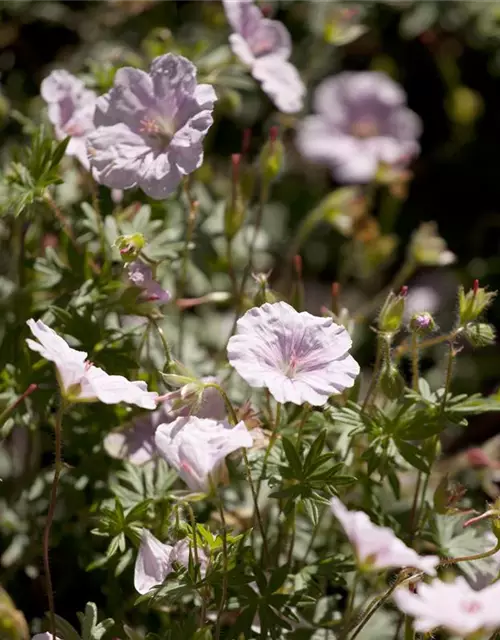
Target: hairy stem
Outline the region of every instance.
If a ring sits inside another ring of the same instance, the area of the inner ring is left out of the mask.
[[[227,531],[222,500],[220,496],[218,498],[218,505],[222,526],[223,565],[222,590],[221,599],[217,615],[215,635],[215,640],[220,640],[221,626],[222,614],[223,614],[227,598],[228,582],[228,560],[227,537]]]
[[[55,640],[56,636],[56,628],[54,598],[50,568],[49,556],[50,540],[50,534],[56,506],[57,493],[58,483],[62,466],[61,451],[62,427],[62,420],[64,412],[64,402],[61,402],[56,418],[55,427],[55,470],[51,490],[49,506],[46,523],[43,534],[43,559],[47,588],[47,595],[49,607],[51,632]]]
[[[411,354],[412,376],[412,389],[418,393],[419,387],[419,344],[417,332],[413,332],[411,338]]]
[[[404,640],[414,640],[415,638],[415,633],[413,628],[412,619],[410,616],[405,616],[404,621]]]
[[[10,415],[22,402],[24,400],[39,387],[37,384],[30,384],[26,390],[10,405],[0,414],[0,426],[5,422]]]
[[[420,341],[419,346],[419,351],[428,348],[447,342],[453,342],[463,331],[463,327],[459,327],[449,333],[444,335],[438,336]],[[397,360],[411,349],[411,343],[405,341],[394,349],[394,354]]]
[[[380,375],[380,371],[382,364],[382,339],[379,335],[377,339],[376,357],[371,379],[369,387],[362,406],[363,413],[367,410],[370,401],[372,397],[376,390],[378,383]]]
[[[261,535],[265,562],[269,563],[270,555],[265,530],[262,517],[258,503],[258,495],[251,475],[251,471],[247,454],[245,449],[243,449],[243,457],[246,469],[247,478],[251,491],[254,505],[255,515],[259,529]]]
[[[376,612],[381,607],[386,603],[392,594],[395,590],[403,581],[396,580],[392,586],[381,596],[374,599],[369,606],[367,612],[365,612],[364,616],[360,623],[359,623],[350,639],[350,640],[354,640],[356,638]]]

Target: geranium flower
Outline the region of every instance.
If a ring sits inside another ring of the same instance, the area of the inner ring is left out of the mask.
[[[297,142],[300,152],[309,160],[326,164],[330,167],[335,178],[342,182],[353,183],[366,183],[374,178],[381,164],[404,167],[419,151],[418,139],[421,132],[421,122],[418,116],[406,106],[406,97],[402,88],[382,72],[342,72],[323,81],[316,90],[314,98],[315,114],[304,119],[299,128]]]
[[[125,459],[133,464],[141,465],[152,459],[156,451],[156,447],[154,438],[157,427],[163,423],[169,423],[180,417],[185,417],[192,414],[198,417],[222,421],[226,416],[225,405],[219,392],[211,386],[203,390],[199,406],[191,406],[190,399],[182,398],[182,388],[167,395],[157,410],[143,414],[135,418],[129,426],[110,433],[105,437],[104,446],[108,454],[114,458]],[[201,379],[206,382],[214,381],[214,378],[209,377]]]
[[[87,353],[73,349],[54,331],[40,320],[35,321],[31,319],[26,322],[38,342],[28,338],[26,341],[29,347],[56,365],[57,375],[62,394],[71,402],[93,402],[98,400],[106,404],[116,404],[122,402],[136,405],[145,409],[156,409],[157,392],[148,392],[146,383],[142,381],[130,381],[122,376],[108,374],[100,368],[87,361]]]
[[[94,122],[96,130],[88,136],[88,152],[95,180],[112,188],[127,189],[138,186],[149,196],[156,199],[163,199],[175,190],[182,177],[191,173],[202,164],[203,156],[202,141],[213,122],[212,113],[216,95],[212,85],[196,84],[196,67],[184,57],[169,53],[154,59],[148,73],[138,69],[127,67],[118,70],[115,76],[113,88],[97,100]]]
[[[147,529],[143,529],[140,547],[136,560],[134,572],[134,588],[141,594],[145,594],[154,587],[163,583],[168,574],[172,571],[171,554],[173,547],[170,545],[162,543],[152,534]]]
[[[54,638],[53,634],[49,632],[45,632],[43,633],[37,634],[32,637],[32,640],[54,640]],[[56,636],[55,640],[61,640],[60,638]]]
[[[208,492],[211,488],[211,484],[218,484],[225,457],[231,453],[241,448],[250,448],[253,444],[253,440],[244,423],[240,422],[232,428],[227,422],[192,417],[180,418],[169,424],[163,424],[158,427],[155,434],[155,443],[160,454],[167,462],[171,466],[176,469],[182,479],[192,491]]]
[[[313,405],[323,405],[332,394],[338,394],[353,386],[355,379],[359,373],[359,365],[348,352],[353,342],[345,328],[334,323],[331,318],[316,317],[306,312],[299,313],[284,301],[250,309],[237,323],[237,334],[228,341],[228,359],[231,364],[251,387],[266,387],[278,402],[291,402],[299,405],[308,402]]]
[[[350,542],[353,546],[359,563],[364,569],[383,569],[393,567],[411,567],[419,569],[430,575],[436,575],[435,567],[439,562],[438,556],[421,556],[412,549],[408,547],[398,538],[390,528],[375,525],[363,511],[349,511],[337,497],[331,499],[331,510],[340,522]]]
[[[162,303],[166,303],[170,301],[171,295],[169,291],[163,289],[159,283],[152,278],[152,269],[140,261],[136,260],[127,266],[127,275],[130,282],[143,290],[140,296],[144,300]]]
[[[77,158],[84,168],[89,169],[89,163],[86,146],[86,135],[94,130],[93,119],[97,95],[94,91],[86,89],[83,82],[65,70],[54,70],[41,82],[41,96],[48,105],[48,116],[54,126],[57,139],[62,139],[71,136],[66,153]]]
[[[414,617],[414,629],[419,632],[430,632],[439,627],[444,628],[452,634],[464,638],[471,636],[477,632],[490,633],[496,629],[500,628],[500,609],[498,605],[500,596],[500,583],[496,583],[479,591],[473,590],[464,578],[460,577],[450,584],[436,579],[429,584],[419,583],[416,594],[404,588],[398,588],[393,596],[397,605],[404,613]]]
[[[290,35],[286,28],[281,22],[265,18],[259,8],[250,0],[223,0],[226,15],[234,33],[230,35],[229,40],[232,49],[235,54],[243,63],[249,67],[254,78],[260,82],[264,91],[271,99],[279,110],[285,113],[294,113],[301,110],[306,89],[296,69],[288,60],[291,54],[292,46]]]
[[[172,545],[162,543],[152,534],[144,528],[142,535],[141,542],[134,569],[134,587],[141,594],[147,593],[156,586],[161,585],[173,570],[173,563],[176,562],[187,568],[189,564],[190,552],[194,560],[194,554],[192,546],[188,540],[184,539],[179,541]],[[205,575],[209,559],[203,548],[198,545],[197,552],[201,576]]]

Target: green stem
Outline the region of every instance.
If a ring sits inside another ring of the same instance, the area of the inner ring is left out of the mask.
[[[160,338],[163,347],[165,358],[165,363],[162,371],[169,371],[171,362],[172,361],[171,352],[163,330],[159,325],[157,320],[150,317],[150,321],[154,326]]]
[[[274,427],[267,447],[264,456],[263,464],[260,476],[258,481],[257,488],[257,496],[259,495],[261,487],[262,482],[265,477],[267,469],[267,465],[270,454],[273,447],[277,439],[278,434],[278,430],[281,418],[281,403],[277,403],[276,410],[276,416],[274,422]]]
[[[186,234],[181,265],[181,270],[178,282],[176,299],[180,299],[184,298],[184,294],[187,281],[187,274],[189,259],[189,250],[196,220],[197,204],[190,199],[187,183],[186,180],[185,187],[185,191],[189,201],[189,210],[186,225]],[[179,321],[178,350],[179,360],[182,360],[183,345],[184,341],[185,321],[186,313],[181,313]]]
[[[413,627],[412,618],[408,616],[405,616],[404,625],[404,640],[414,640],[415,638],[415,633]]]
[[[291,262],[294,256],[299,253],[302,246],[316,226],[325,218],[325,211],[323,207],[317,207],[308,213],[299,226],[290,244],[290,248],[288,255],[287,263]]]
[[[47,587],[47,595],[49,607],[50,621],[50,627],[53,638],[56,638],[55,606],[49,558],[50,538],[50,534],[56,506],[57,493],[58,483],[62,466],[61,452],[62,428],[62,420],[65,407],[64,402],[62,400],[56,417],[55,428],[55,465],[54,476],[52,484],[47,518],[43,534],[43,559],[44,569]]]
[[[227,532],[223,506],[221,497],[218,495],[218,507],[222,525],[222,535],[223,557],[223,566],[222,589],[221,599],[217,615],[215,635],[215,640],[220,640],[221,626],[222,615],[224,611],[225,605],[227,599],[228,581],[228,560],[227,537]]]
[[[264,209],[269,197],[269,184],[264,179],[261,185],[259,205],[255,222],[254,230],[250,244],[249,249],[247,264],[244,270],[236,302],[236,312],[232,327],[226,343],[227,343],[236,330],[237,321],[238,321],[243,304],[244,293],[247,281],[252,271],[254,255],[258,236],[262,222]]]
[[[261,535],[265,562],[269,563],[270,555],[262,517],[258,503],[258,495],[251,475],[251,471],[247,454],[246,449],[243,449],[243,457],[246,469],[247,479],[251,490],[254,506],[255,514]]]
[[[251,474],[251,471],[246,449],[242,449],[247,478],[251,491],[254,505],[255,513],[262,538],[263,549],[267,561],[270,556],[262,518],[258,503],[258,490],[256,490]],[[239,422],[233,406],[228,396],[222,387],[216,383],[205,383],[205,388],[213,388],[217,390],[223,399],[230,422],[234,426]]]
[[[420,341],[419,346],[419,350],[421,350],[435,346],[441,344],[445,342],[453,342],[463,331],[463,327],[459,327],[449,333],[444,335],[438,336],[424,340]],[[404,343],[398,346],[394,351],[395,357],[398,359],[410,350],[411,346],[408,342],[404,342]]]
[[[372,617],[388,600],[397,587],[403,582],[397,579],[392,586],[387,590],[385,594],[374,599],[369,606],[367,611],[362,620],[358,625],[350,639],[350,640],[354,640],[359,634],[363,629]]]
[[[497,553],[500,549],[500,540],[496,546],[488,551],[480,553],[475,555],[467,556],[462,556],[454,558],[449,558],[441,561],[438,566],[440,567],[444,567],[448,566],[462,562],[467,562],[474,561],[486,558],[491,556]]]
[[[417,481],[410,516],[410,540],[413,541],[417,532],[417,523],[418,525],[417,511],[420,493],[420,489],[422,484],[422,477],[423,475],[421,471],[418,471]]]
[[[411,354],[412,376],[412,389],[418,393],[419,387],[419,345],[418,336],[417,332],[413,332],[411,336]]]
[[[197,538],[197,531],[196,522],[193,509],[190,504],[186,502],[187,503],[183,503],[189,514],[191,527],[192,531],[193,541],[193,552],[195,564],[198,566],[199,564],[198,543]]]
[[[372,396],[376,390],[380,376],[380,371],[382,363],[382,355],[383,351],[382,346],[382,339],[380,335],[377,338],[376,357],[372,375],[369,387],[362,406],[362,410],[364,413],[367,409]]]
[[[446,407],[447,397],[449,393],[451,385],[453,369],[453,365],[455,354],[453,343],[450,342],[445,382],[441,404],[441,417],[444,417]],[[417,530],[421,529],[425,523],[424,513],[426,494],[431,474],[430,472],[426,474],[423,488],[420,509],[420,514],[417,523]],[[428,468],[432,469],[436,458],[439,441],[439,437],[437,434],[434,438],[434,449],[432,459]]]
[[[328,507],[324,507],[318,518],[318,522],[315,526],[311,536],[310,537],[309,543],[307,548],[301,561],[305,564],[308,557],[313,547],[315,541],[320,529],[323,518],[328,511]]]
[[[346,609],[344,616],[343,633],[343,638],[347,638],[349,633],[351,623],[353,615],[357,587],[359,582],[359,574],[357,571],[354,576],[353,583],[349,593]]]
[[[297,507],[295,503],[294,505],[291,518],[291,531],[290,542],[287,557],[287,564],[290,570],[292,562],[295,543],[296,527],[296,513]]]

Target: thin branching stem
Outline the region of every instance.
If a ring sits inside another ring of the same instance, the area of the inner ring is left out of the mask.
[[[221,626],[222,616],[226,605],[228,586],[228,559],[227,536],[227,528],[222,500],[219,495],[217,501],[222,527],[222,537],[223,559],[222,593],[217,616],[215,635],[215,640],[220,640]]]
[[[56,637],[55,606],[49,558],[50,540],[50,536],[56,505],[58,483],[62,466],[61,449],[62,451],[62,420],[64,412],[64,402],[61,403],[56,416],[55,427],[55,463],[54,476],[52,484],[47,518],[43,534],[43,559],[46,582],[47,596],[49,606],[50,626],[51,632],[54,638]]]

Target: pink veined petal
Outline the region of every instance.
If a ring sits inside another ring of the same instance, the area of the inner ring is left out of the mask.
[[[32,640],[53,640],[54,638],[53,634],[48,632],[43,632],[45,633],[35,634],[32,638]],[[54,640],[61,640],[60,638],[56,636]]]
[[[202,143],[197,143],[185,147],[174,144],[171,147],[170,156],[177,169],[181,175],[188,175],[197,169],[202,165],[204,154]]]
[[[160,585],[171,571],[171,561],[170,559],[173,546],[162,543],[148,531],[144,528],[143,532],[141,542],[134,569],[134,588],[141,594],[146,594],[154,587]]]

